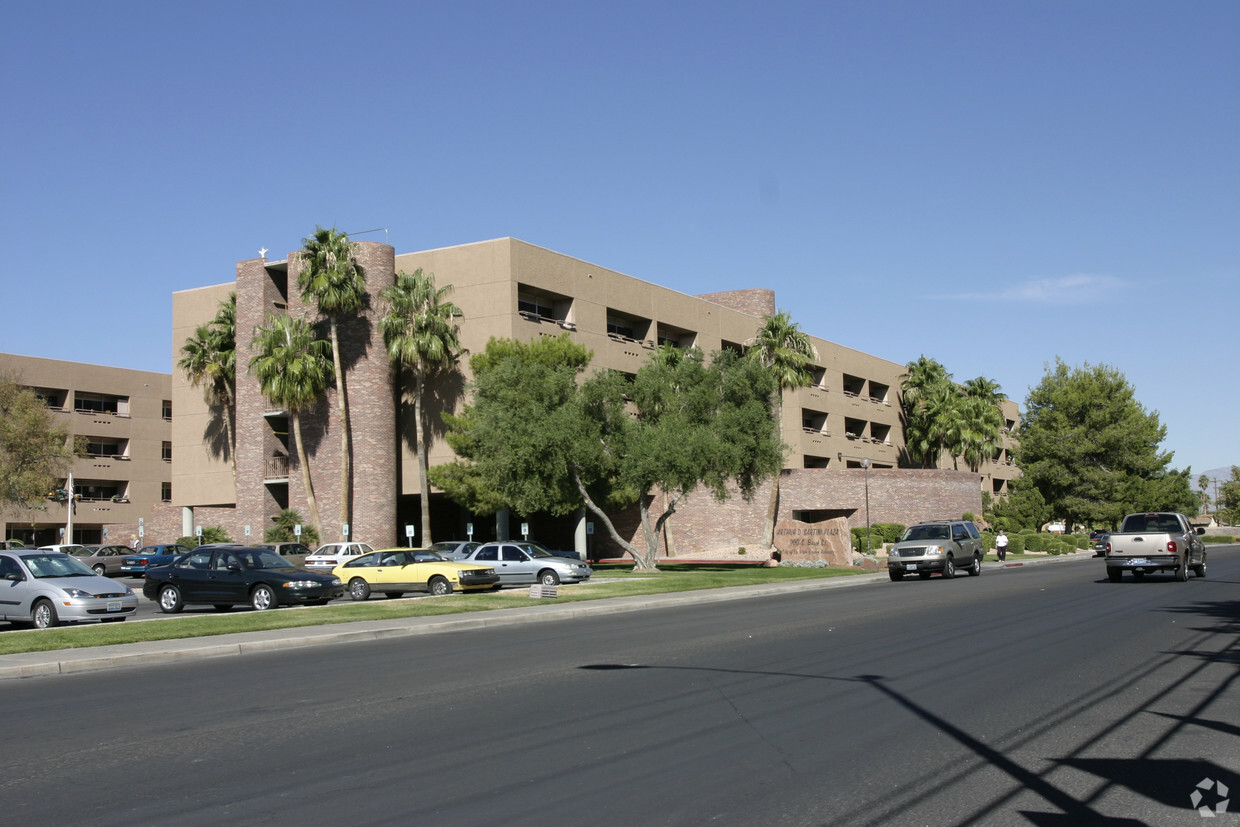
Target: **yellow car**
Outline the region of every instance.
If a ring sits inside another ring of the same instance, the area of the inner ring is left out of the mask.
[[[406,549],[395,548],[379,550],[351,558],[333,568],[332,574],[338,577],[353,600],[366,600],[374,590],[392,597],[398,597],[409,591],[428,592],[433,595],[447,595],[458,589],[462,591],[477,591],[490,589],[499,582],[499,576],[492,567],[482,565],[449,561],[429,549]]]

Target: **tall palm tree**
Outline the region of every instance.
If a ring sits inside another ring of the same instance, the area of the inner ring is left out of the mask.
[[[429,505],[428,454],[429,442],[425,425],[423,403],[425,382],[437,371],[449,369],[455,365],[461,353],[458,318],[463,315],[459,307],[445,299],[453,290],[451,284],[436,288],[434,274],[424,274],[420,267],[412,274],[398,273],[393,284],[379,293],[386,310],[378,324],[389,360],[397,374],[406,369],[413,376],[415,436],[420,485],[422,544],[428,547],[432,542]]]
[[[755,336],[746,343],[747,355],[756,361],[773,376],[777,384],[777,398],[773,407],[782,443],[782,403],[784,390],[805,387],[813,383],[813,363],[818,354],[809,338],[786,311],[779,311],[773,316],[765,316]],[[778,514],[780,471],[773,476],[770,501],[762,542],[764,548],[773,548],[775,525]]]
[[[906,446],[911,460],[921,466],[936,467],[943,447],[944,423],[936,424],[934,411],[947,412],[950,398],[957,393],[951,377],[942,364],[922,354],[919,359],[906,365],[906,372],[901,378],[901,409]],[[944,391],[945,387],[951,389],[951,394]],[[933,411],[930,406],[933,397]]]
[[[327,354],[330,345],[325,341],[316,338],[312,327],[306,320],[283,314],[268,313],[266,326],[255,327],[252,347],[259,352],[250,360],[249,369],[258,379],[261,392],[273,405],[288,411],[312,522],[319,537],[324,536],[301,430],[300,413],[314,405],[327,388],[331,377],[331,364]]]
[[[1200,513],[1204,514],[1209,512],[1210,500],[1208,492],[1210,484],[1210,478],[1205,474],[1201,474],[1198,479],[1198,486],[1201,492],[1201,508]]]
[[[207,405],[221,408],[221,420],[225,434],[225,449],[229,459],[235,488],[236,484],[235,440],[235,380],[236,294],[232,291],[227,299],[221,302],[212,321],[197,327],[194,334],[184,342],[177,365],[186,375],[193,387],[202,387]]]
[[[341,427],[341,486],[340,519],[343,539],[343,527],[350,523],[351,481],[351,444],[346,383],[340,350],[338,330],[340,318],[358,313],[364,308],[367,296],[364,273],[352,255],[352,249],[346,233],[316,226],[315,234],[303,240],[304,265],[298,276],[298,287],[303,301],[313,301],[320,313],[328,320],[334,374],[337,388],[337,404]]]
[[[958,400],[956,406],[956,414],[959,424],[959,437],[957,445],[959,452],[972,472],[978,472],[983,462],[993,457],[999,445],[1003,424],[1003,417],[999,408],[985,397],[965,395]]]

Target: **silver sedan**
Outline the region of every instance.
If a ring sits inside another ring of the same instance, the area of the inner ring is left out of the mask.
[[[105,622],[122,621],[137,611],[138,597],[128,586],[98,575],[76,558],[64,553],[22,549],[0,552],[0,618],[41,628],[55,627],[66,621],[98,620]]]
[[[539,583],[546,586],[587,581],[593,573],[589,566],[583,562],[553,555],[543,549],[521,541],[501,541],[483,544],[457,560],[463,562],[476,563],[493,567],[500,578],[500,585]]]

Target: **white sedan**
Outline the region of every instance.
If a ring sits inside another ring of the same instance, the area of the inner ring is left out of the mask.
[[[359,555],[375,551],[369,544],[357,542],[340,542],[321,545],[311,554],[306,557],[303,566],[308,569],[329,572],[337,566]]]

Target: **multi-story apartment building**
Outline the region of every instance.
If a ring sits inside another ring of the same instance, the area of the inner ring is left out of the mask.
[[[29,545],[64,543],[131,543],[164,503],[172,502],[171,377],[165,374],[0,353],[0,373],[33,390],[46,403],[56,426],[64,428],[82,445],[85,454],[71,463],[74,499],[68,502],[68,476],[57,483],[65,497],[51,497],[38,508],[9,511],[0,516],[0,528],[5,539],[17,539]]]
[[[406,388],[395,387],[378,332],[379,293],[399,271],[434,273],[438,285],[452,285],[451,299],[462,309],[461,342],[470,353],[482,351],[492,336],[524,340],[566,334],[593,350],[593,367],[635,373],[659,345],[743,350],[766,316],[777,311],[773,290],[755,289],[691,296],[511,238],[396,255],[386,243],[355,242],[355,254],[365,273],[371,304],[359,318],[342,326],[341,351],[346,364],[354,465],[349,537],[380,545],[406,542],[405,525],[417,524],[419,481]],[[237,263],[233,281],[173,294],[173,342],[182,343],[234,290],[237,295],[237,382],[235,476],[230,453],[218,451],[218,416],[179,372],[171,376],[174,502],[185,509],[184,534],[195,525],[222,523],[236,536],[261,533],[279,509],[292,506],[306,517],[306,499],[285,412],[270,409],[248,371],[253,329],[276,311],[313,315],[295,289],[301,258],[295,253],[283,260],[254,259]],[[817,353],[813,386],[786,392],[781,430],[790,447],[787,468],[816,479],[839,478],[835,472],[865,465],[874,472],[899,468],[904,444],[898,397],[903,366],[812,336]],[[333,388],[320,406],[302,417],[314,486],[327,539],[341,538],[340,437]],[[943,487],[945,478],[960,496],[937,507],[981,506],[981,491],[1002,495],[1017,471],[1010,462],[1012,441],[1006,433],[998,457],[975,474],[948,471],[926,488]],[[433,437],[428,459],[432,466],[453,458],[439,425],[441,412],[460,409],[469,377],[467,357],[456,374],[437,379],[428,398]],[[462,536],[471,528],[475,539],[506,534],[506,523],[465,513],[440,494],[432,493],[433,531],[437,539]],[[570,526],[536,523],[532,535],[582,545],[585,515]],[[853,514],[858,508],[851,484],[845,502],[821,503],[824,510]],[[1017,426],[1016,404],[1003,404],[1009,430]],[[798,320],[811,337],[814,320]],[[765,501],[751,507],[764,513]]]

